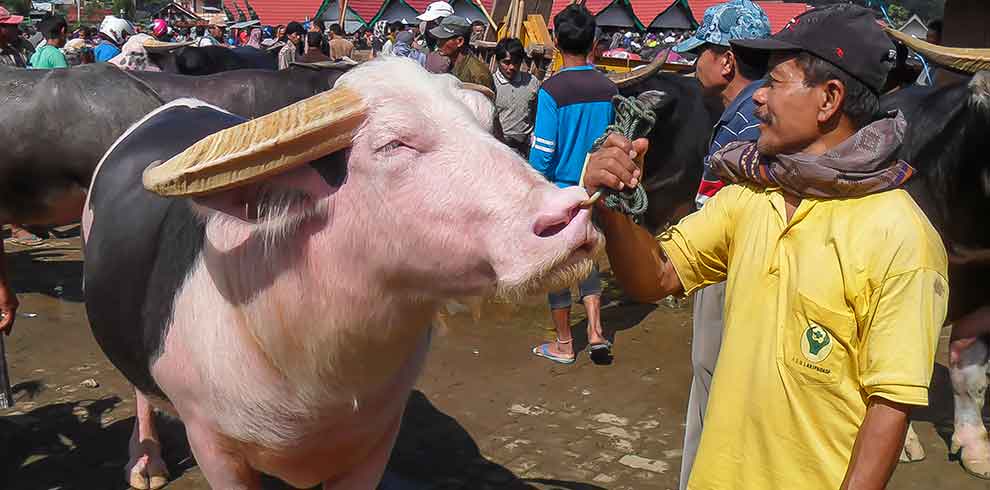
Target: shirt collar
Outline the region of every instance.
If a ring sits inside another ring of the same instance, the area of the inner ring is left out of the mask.
[[[752,99],[755,91],[763,86],[764,81],[761,79],[752,82],[746,86],[726,108],[719,120],[720,123],[726,123],[731,120],[733,115],[740,109],[743,104]]]
[[[580,71],[593,70],[595,66],[589,65],[582,65],[584,66],[580,66],[565,68],[560,70],[559,72],[570,71]]]
[[[497,67],[493,74],[496,83],[504,85],[520,81],[522,77],[522,71],[517,71],[514,79],[510,80],[505,77]]]

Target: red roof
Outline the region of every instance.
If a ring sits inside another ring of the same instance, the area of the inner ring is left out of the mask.
[[[365,22],[369,22],[373,19],[380,9],[384,2],[381,0],[348,0],[348,7],[356,12]]]
[[[352,9],[366,22],[371,22],[379,12],[381,8],[388,0],[348,0],[348,7]],[[408,5],[419,13],[425,12],[429,4],[437,0],[403,0]],[[482,4],[490,15],[493,7],[494,0],[481,0]],[[464,0],[474,5],[474,0]],[[394,2],[400,0],[390,0]]]
[[[610,5],[615,0],[586,0],[585,5],[592,14],[596,15]],[[561,11],[574,2],[573,0],[554,0],[552,6],[549,21],[547,22],[552,23],[555,16]]]
[[[767,14],[771,24],[772,33],[775,33],[782,29],[790,20],[813,7],[803,3],[786,3],[758,2]]]
[[[272,25],[287,24],[292,21],[301,22],[314,16],[322,4],[322,0],[250,0],[251,5],[257,13],[263,24]],[[233,5],[234,0],[225,0],[225,5],[236,15],[237,11]],[[236,2],[242,11],[248,12],[242,0]]]
[[[679,0],[631,0],[632,6],[635,15],[643,25],[648,27],[657,17]]]
[[[770,21],[772,32],[775,33],[781,29],[792,18],[812,8],[808,5],[803,3],[763,2],[756,2],[766,13]],[[696,21],[700,24],[703,22],[705,10],[710,7],[718,4],[725,3],[726,0],[687,0]]]

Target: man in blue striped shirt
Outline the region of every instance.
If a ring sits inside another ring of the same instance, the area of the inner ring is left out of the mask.
[[[738,56],[730,47],[729,40],[764,38],[771,36],[769,21],[764,11],[750,0],[731,0],[726,3],[709,7],[705,13],[703,23],[694,35],[676,46],[674,50],[678,52],[690,52],[696,55],[696,75],[706,95],[720,98],[725,110],[714,127],[709,152],[705,157],[703,176],[696,198],[698,210],[725,185],[708,166],[708,159],[723,146],[734,141],[755,141],[760,137],[759,122],[754,115],[755,105],[751,97],[763,84],[763,71]],[[686,488],[700,439],[714,370],[721,346],[725,297],[725,283],[719,283],[698,291],[693,298],[692,382],[688,405],[680,483],[681,490]]]
[[[593,47],[597,28],[595,19],[583,5],[571,4],[554,17],[554,29],[556,45],[563,58],[563,69],[545,82],[538,93],[538,104],[529,160],[531,166],[559,187],[578,186],[586,156],[594,141],[603,134],[613,118],[612,97],[618,93],[617,88],[609,79],[588,64],[588,57]],[[571,364],[576,359],[570,325],[571,290],[567,289],[549,294],[551,314],[557,333],[556,341],[539,345],[532,350],[535,355],[563,364]],[[598,270],[594,269],[590,276],[579,284],[579,293],[586,308],[588,321],[588,339],[592,359],[604,360],[610,357],[610,343],[603,337],[600,319],[601,285]]]

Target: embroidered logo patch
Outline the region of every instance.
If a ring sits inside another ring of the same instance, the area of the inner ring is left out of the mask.
[[[805,331],[801,338],[801,349],[802,353],[806,359],[814,363],[818,363],[825,360],[830,354],[833,348],[831,334],[824,328],[812,322]]]

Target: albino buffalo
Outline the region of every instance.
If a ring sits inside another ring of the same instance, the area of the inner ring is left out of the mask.
[[[432,75],[407,59],[388,58],[364,64],[342,76],[333,90],[254,121],[280,121],[286,135],[298,128],[291,111],[343,93],[358,97],[366,108],[363,122],[353,128],[350,148],[321,155],[214,192],[200,192],[194,197],[164,197],[145,190],[148,176],[211,133],[230,134],[245,126],[243,118],[193,100],[178,100],[154,111],[124,134],[107,153],[95,174],[84,210],[86,304],[94,335],[109,358],[143,394],[132,441],[128,480],[138,486],[162,486],[165,475],[147,401],[183,419],[194,456],[213,489],[260,489],[259,473],[268,473],[298,487],[370,489],[379,481],[396,437],[405,404],[428,351],[432,318],[449,298],[494,293],[513,298],[572,282],[588,271],[602,239],[580,204],[588,196],[582,188],[557,189],[487,132],[493,109],[448,75]],[[285,144],[259,149],[276,161],[310,153],[316,144]],[[243,133],[237,144],[263,143],[271,136]]]

